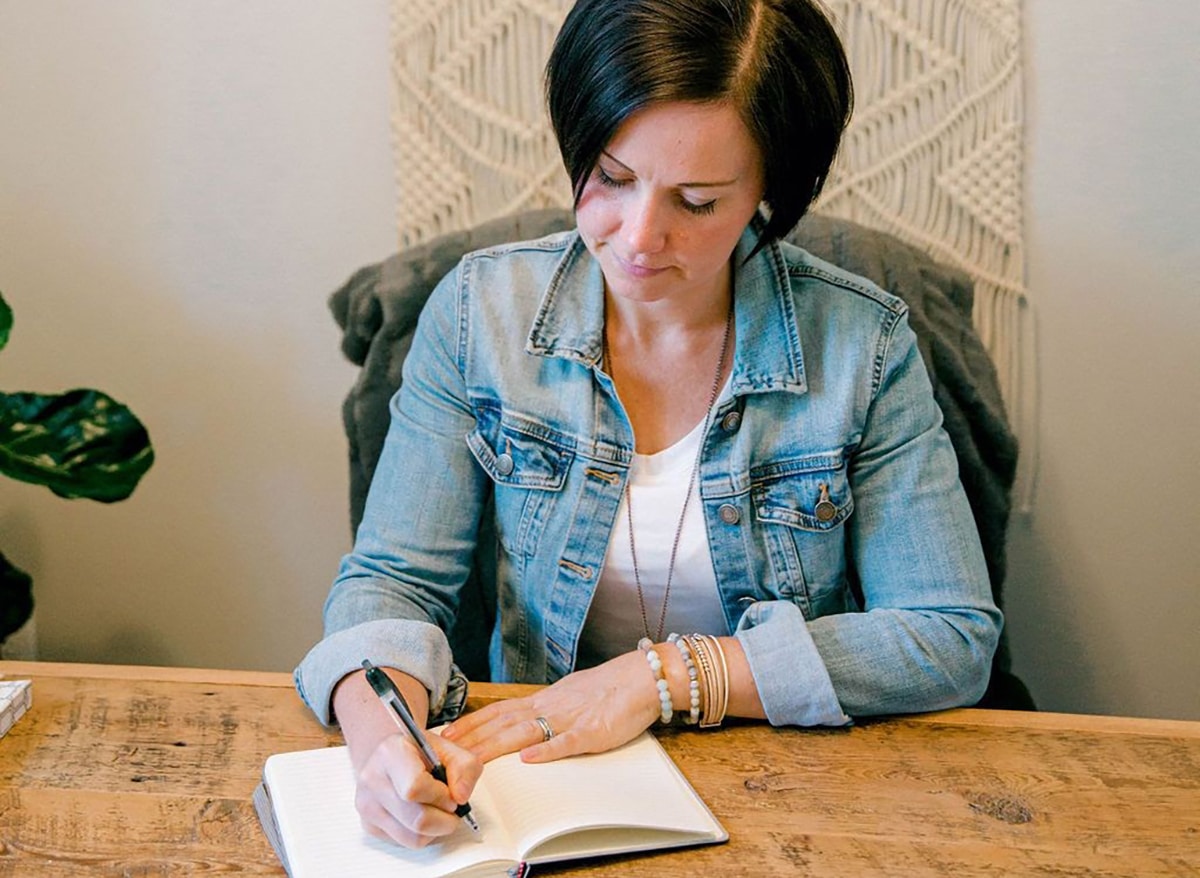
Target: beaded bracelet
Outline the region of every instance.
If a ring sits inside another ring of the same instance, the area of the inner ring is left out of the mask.
[[[710,653],[708,645],[699,634],[691,634],[684,637],[692,651],[698,669],[703,697],[703,714],[699,721],[700,728],[708,728],[718,724],[713,721],[714,710],[717,705],[719,694],[716,690],[716,670],[714,661]]]
[[[685,664],[689,680],[689,711],[685,720],[686,724],[695,725],[699,723],[701,702],[700,693],[700,684],[698,678],[698,670],[690,647],[685,639],[676,633],[671,633],[667,639],[677,647]]]
[[[643,637],[638,641],[638,648],[645,653],[648,663],[655,678],[660,704],[660,721],[665,725],[670,724],[673,718],[674,710],[669,689],[669,685],[665,677],[662,662],[649,638]]]

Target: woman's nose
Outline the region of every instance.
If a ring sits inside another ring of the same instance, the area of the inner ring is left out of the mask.
[[[665,246],[667,234],[666,218],[662,209],[651,197],[634,199],[623,221],[623,234],[630,257],[642,253],[654,253],[660,251]]]

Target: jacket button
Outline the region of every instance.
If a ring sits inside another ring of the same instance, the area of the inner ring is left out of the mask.
[[[740,514],[736,506],[729,504],[725,504],[720,507],[718,512],[721,519],[724,523],[732,525],[738,523],[740,519]]]
[[[513,471],[515,466],[512,456],[506,453],[503,453],[496,458],[495,466],[498,473],[502,476],[509,476]]]
[[[837,508],[830,500],[829,489],[827,485],[823,483],[819,485],[820,495],[814,511],[819,522],[826,523],[832,520],[837,515]]]
[[[722,428],[727,432],[734,432],[739,428],[742,418],[741,413],[735,410],[728,413],[724,416],[721,422]]]

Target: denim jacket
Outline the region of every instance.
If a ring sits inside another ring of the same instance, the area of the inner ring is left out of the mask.
[[[972,703],[984,693],[1003,620],[992,596],[975,525],[958,477],[957,463],[901,300],[787,243],[773,243],[748,259],[758,234],[752,225],[735,250],[735,351],[730,386],[703,440],[698,481],[716,579],[726,619],[745,651],[766,716],[774,724],[842,724],[854,715],[927,711]],[[294,672],[298,691],[322,722],[329,723],[331,689],[364,658],[411,673],[430,690],[432,718],[449,720],[462,709],[467,682],[452,661],[447,637],[483,531],[494,535],[496,621],[488,648],[493,681],[549,683],[570,673],[635,449],[632,427],[600,362],[605,290],[601,270],[574,231],[470,253],[435,289],[421,316],[353,550],[343,560],[324,609],[325,635]]]

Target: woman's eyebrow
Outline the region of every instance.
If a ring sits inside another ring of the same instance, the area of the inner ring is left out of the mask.
[[[713,188],[731,186],[738,182],[738,177],[728,180],[705,182],[685,182],[676,184],[674,188],[679,189],[708,188]],[[601,155],[618,165],[623,169],[631,174],[637,174],[634,170],[622,162],[610,153],[602,150]]]

